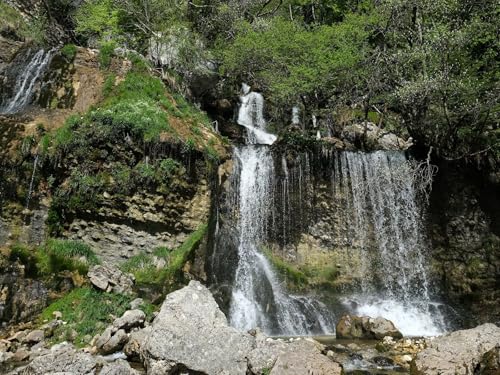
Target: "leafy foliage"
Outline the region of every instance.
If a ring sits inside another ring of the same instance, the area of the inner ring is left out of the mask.
[[[72,44],[66,44],[60,49],[60,53],[69,61],[73,61],[76,55],[77,51],[77,49],[76,45]]]

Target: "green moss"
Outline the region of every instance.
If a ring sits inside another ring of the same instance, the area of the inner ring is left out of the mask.
[[[129,307],[131,297],[117,294],[101,292],[91,288],[85,287],[75,289],[61,298],[49,305],[40,315],[40,323],[53,319],[53,312],[57,311],[61,312],[64,320],[68,323],[57,328],[51,341],[58,342],[66,340],[71,330],[75,330],[77,334],[74,342],[78,346],[83,346],[88,344],[88,340],[99,333],[117,317],[121,316]],[[147,309],[152,308],[149,305]]]
[[[75,57],[77,52],[77,48],[76,45],[72,44],[66,44],[60,49],[60,53],[69,61],[71,62],[73,61]]]
[[[267,248],[263,248],[263,251],[267,258],[269,259],[276,270],[285,280],[290,289],[302,289],[308,285],[308,277],[304,273],[294,266],[290,264],[284,260],[280,257],[274,254],[271,250]]]

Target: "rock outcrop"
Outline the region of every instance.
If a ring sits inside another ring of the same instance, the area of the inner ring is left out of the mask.
[[[342,132],[342,138],[353,144],[362,144],[370,149],[393,150],[405,150],[412,146],[412,140],[410,139],[406,141],[395,134],[382,129],[373,123],[370,122],[360,123],[345,126]]]
[[[391,321],[380,317],[375,318],[367,317],[360,317],[352,315],[344,315],[337,324],[336,329],[336,334],[337,338],[342,339],[382,339],[387,336],[395,338],[402,338],[402,334],[394,325]]]
[[[96,265],[89,270],[88,275],[91,283],[97,288],[107,292],[112,292],[126,294],[132,293],[132,289],[134,282],[133,276],[131,275],[125,274],[116,267],[109,265]]]
[[[475,374],[476,367],[480,368],[480,364],[485,354],[496,347],[500,342],[500,328],[493,324],[487,323],[472,329],[458,331],[439,337],[429,340],[427,344],[427,348],[418,354],[411,364],[411,374],[414,375],[464,375]]]

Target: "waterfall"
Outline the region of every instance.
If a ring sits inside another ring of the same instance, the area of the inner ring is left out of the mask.
[[[243,83],[242,88],[243,95],[240,98],[240,107],[238,115],[237,123],[247,129],[247,144],[261,144],[270,145],[274,143],[278,137],[265,131],[266,123],[264,116],[264,98],[260,93],[252,92],[249,86]]]
[[[344,181],[350,181],[345,193],[352,205],[351,235],[363,252],[362,258],[363,278],[360,294],[348,299],[355,302],[357,314],[372,316],[382,316],[393,321],[404,334],[410,336],[439,334],[444,329],[443,319],[436,304],[431,301],[425,260],[426,240],[423,235],[422,213],[417,203],[415,169],[406,159],[404,153],[379,151],[372,153],[344,152],[339,158],[341,174]]]
[[[27,65],[22,74],[18,75],[15,85],[14,90],[15,95],[6,102],[0,109],[0,113],[11,114],[18,113],[29,104],[32,98],[35,85],[52,57],[53,50],[47,51],[41,49],[35,53]]]
[[[268,334],[283,335],[299,335],[332,333],[334,324],[325,306],[320,302],[308,297],[291,295],[282,285],[270,262],[262,252],[263,248],[266,244],[273,204],[273,191],[275,184],[275,174],[273,157],[267,145],[272,144],[277,137],[266,132],[263,114],[263,97],[259,94],[250,92],[244,87],[238,122],[248,129],[248,145],[236,147],[234,151],[235,173],[238,177],[238,226],[238,263],[235,274],[229,313],[230,324],[239,329],[244,330],[258,327]]]
[[[26,203],[26,210],[29,210],[29,204],[31,199],[33,188],[36,171],[39,155],[37,154],[36,153],[33,165],[33,169],[29,186]]]

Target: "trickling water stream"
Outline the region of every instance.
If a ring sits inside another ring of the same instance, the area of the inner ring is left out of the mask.
[[[41,76],[51,59],[54,50],[45,51],[44,49],[40,49],[34,54],[24,70],[23,73],[18,75],[13,92],[15,94],[10,98],[0,108],[0,113],[11,114],[18,113],[29,104],[33,96],[33,91],[36,83]]]

